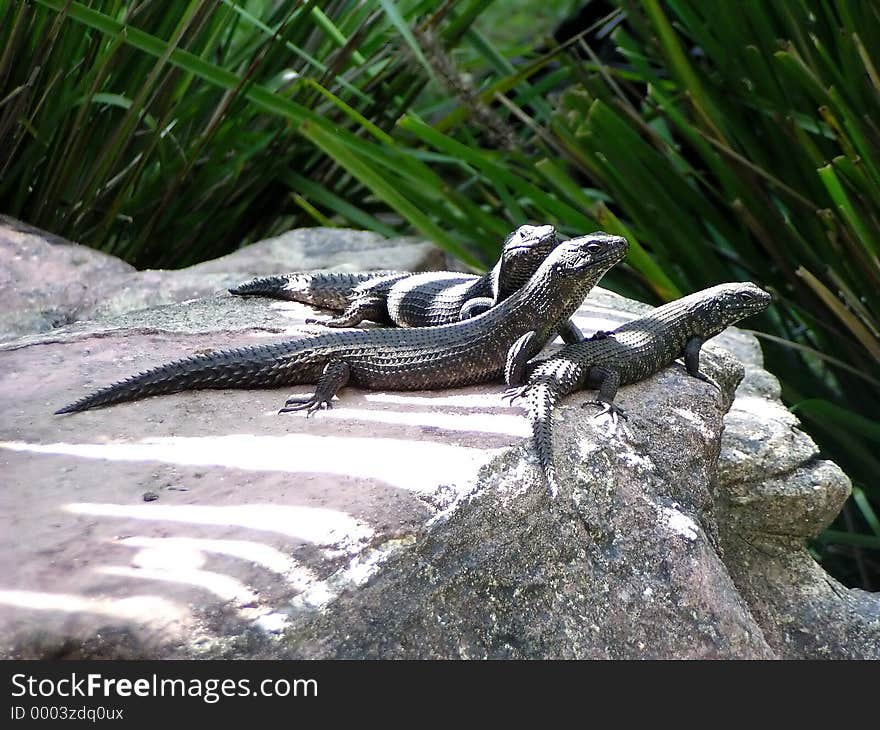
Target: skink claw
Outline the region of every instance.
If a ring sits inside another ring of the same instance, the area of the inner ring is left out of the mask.
[[[594,341],[601,340],[614,337],[614,331],[597,330],[592,336],[587,339],[590,341]]]
[[[583,402],[582,407],[595,405],[600,407],[600,411],[592,418],[597,419],[608,414],[614,426],[617,426],[619,419],[628,420],[628,417],[624,410],[612,403],[596,400]]]
[[[297,411],[306,410],[306,416],[307,418],[313,413],[321,409],[332,409],[333,405],[330,401],[317,398],[314,396],[310,397],[291,397],[285,403],[285,407],[279,410],[278,414]]]
[[[507,389],[502,395],[503,400],[507,401],[508,405],[512,406],[516,400],[524,397],[528,389],[528,386],[521,386]]]

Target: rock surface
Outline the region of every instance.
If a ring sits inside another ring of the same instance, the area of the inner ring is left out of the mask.
[[[388,268],[419,271],[444,268],[444,253],[432,244],[412,238],[387,239],[375,233],[324,228],[299,229],[254,244],[227,256],[180,270],[137,270],[119,259],[71,242],[0,214],[0,342],[25,334],[47,332],[63,325],[83,320],[104,319],[137,310],[209,296],[257,275],[309,269],[327,269],[344,271]]]
[[[760,368],[760,361],[746,356],[746,377],[726,417],[718,480],[718,517],[728,569],[770,644],[781,658],[880,659],[880,597],[844,586],[823,571],[805,549],[806,541],[815,537],[834,520],[850,493],[849,482],[834,462],[818,458],[817,446],[798,427],[798,419],[778,402],[778,381]]]
[[[275,414],[288,391],[195,391],[63,417],[51,416],[52,410],[91,389],[159,362],[214,348],[256,343],[319,328],[302,324],[314,311],[296,303],[230,297],[224,287],[253,275],[303,268],[411,268],[442,259],[425,243],[418,264],[385,257],[409,249],[376,239],[361,248],[345,249],[370,234],[309,228],[182,272],[133,272],[120,262],[40,237],[8,222],[0,237],[8,331],[23,335],[0,346],[0,399],[5,417],[0,430],[0,656],[241,657],[877,657],[880,643],[879,599],[838,585],[810,559],[803,542],[832,520],[849,491],[848,479],[833,463],[818,459],[815,447],[778,399],[778,384],[763,368],[755,338],[733,329],[713,341],[706,365],[722,392],[672,367],[619,393],[631,417],[615,432],[580,407],[589,394],[574,395],[558,411],[555,447],[565,490],[552,502],[541,486],[521,409],[504,405],[499,384],[420,394],[345,390],[336,409],[310,417]],[[597,289],[575,318],[582,330],[610,329],[645,307]],[[331,259],[294,258],[334,240]],[[65,312],[64,322],[103,316],[47,331],[53,311]],[[96,292],[112,291],[114,304],[98,302]],[[189,276],[188,290],[173,280]]]

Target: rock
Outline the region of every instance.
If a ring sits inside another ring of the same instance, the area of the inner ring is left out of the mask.
[[[441,249],[426,241],[410,237],[387,239],[376,233],[328,228],[309,228],[290,231],[279,236],[252,244],[226,256],[176,271],[143,271],[132,274],[121,287],[106,297],[89,313],[92,318],[105,319],[137,310],[209,296],[221,292],[224,299],[228,288],[257,276],[292,271],[322,269],[343,271],[368,270],[381,268],[420,271],[442,268],[445,258]]]
[[[818,448],[798,427],[798,420],[778,402],[780,388],[775,378],[761,368],[760,355],[746,360],[746,376],[726,420],[717,488],[718,517],[727,567],[773,649],[783,658],[880,659],[880,600],[876,595],[843,586],[824,571],[810,556],[804,545],[833,522],[850,493],[850,481],[835,463],[818,458]]]
[[[819,450],[810,437],[799,429],[799,420],[781,404],[779,381],[764,369],[758,340],[732,327],[709,344],[713,351],[720,346],[737,356],[744,366],[744,376],[725,419],[717,472],[712,489],[722,557],[730,575],[774,652],[782,658],[880,659],[880,597],[844,586],[827,574],[810,556],[805,545],[835,520],[851,490],[850,480],[834,462],[817,458]],[[613,297],[606,303],[617,309],[640,313],[643,307]]]
[[[722,391],[687,376],[679,364],[619,393],[631,420],[614,432],[580,406],[590,395],[575,394],[559,408],[555,444],[564,492],[551,502],[540,480],[521,409],[505,406],[500,384],[421,394],[345,390],[336,409],[312,417],[276,415],[287,390],[186,392],[63,417],[50,412],[81,394],[153,364],[210,349],[262,342],[319,328],[302,324],[314,311],[297,303],[232,297],[210,289],[230,264],[221,260],[190,269],[194,288],[204,285],[210,296],[136,311],[108,310],[102,319],[18,338],[0,347],[0,468],[8,482],[0,493],[0,653],[5,657],[580,657],[735,658],[877,656],[877,596],[847,590],[829,578],[804,550],[804,541],[828,524],[848,492],[849,482],[836,465],[823,460],[778,399],[778,382],[761,368],[760,347],[748,334],[731,329],[708,346],[705,366]],[[574,319],[583,330],[610,329],[646,307],[596,289]],[[337,259],[314,266],[343,265],[345,242],[364,240],[352,231],[293,235],[338,238]],[[120,268],[134,293],[120,283],[117,300],[135,302],[143,280]],[[260,273],[310,266],[306,258],[280,267],[275,259]],[[150,272],[159,290],[176,272]]]
[[[232,272],[254,276],[292,271],[320,269],[343,271],[357,271],[381,269],[422,271],[441,269],[445,266],[445,256],[442,250],[427,241],[413,237],[386,238],[371,232],[346,229],[314,227],[292,230],[273,238],[254,243],[226,256],[190,267],[188,271],[200,275]]]
[[[116,258],[48,233],[0,214],[0,342],[31,333],[43,333],[74,322],[96,319],[104,321],[138,310],[225,293],[227,288],[255,276],[306,269],[365,270],[384,268],[419,271],[444,268],[445,254],[431,243],[411,237],[388,239],[371,232],[326,228],[299,229],[246,246],[227,256],[180,270],[137,270]]]
[[[709,386],[687,378],[682,369],[665,372],[659,379],[621,392],[630,412],[629,433],[607,433],[607,427],[583,416],[584,395],[569,400],[560,413],[557,444],[563,491],[557,500],[550,501],[528,447],[522,444],[491,461],[478,477],[475,488],[434,517],[428,530],[407,550],[398,550],[368,584],[350,587],[322,613],[301,617],[287,633],[292,656],[347,658],[771,658],[775,656],[717,554],[709,486],[721,432],[722,402]],[[741,373],[730,358],[715,370],[731,393]]]
[[[70,242],[0,214],[0,341],[8,340],[22,334],[48,331],[80,319],[95,306],[102,294],[97,285],[115,282],[134,272],[134,268],[116,258]]]

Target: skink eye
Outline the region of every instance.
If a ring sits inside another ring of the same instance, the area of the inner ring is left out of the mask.
[[[587,250],[591,253],[598,253],[602,250],[602,246],[597,243],[592,243],[587,246]]]
[[[748,302],[753,301],[754,297],[751,293],[747,292],[743,292],[739,294],[739,297],[742,302]]]

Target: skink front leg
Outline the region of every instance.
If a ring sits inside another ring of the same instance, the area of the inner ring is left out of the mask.
[[[524,381],[524,375],[526,370],[526,366],[535,341],[538,335],[535,331],[530,331],[523,335],[509,348],[505,368],[505,382],[511,388],[522,385]]]
[[[599,383],[599,391],[597,399],[583,403],[583,407],[590,405],[600,405],[601,411],[593,417],[598,418],[609,413],[615,426],[619,417],[624,420],[628,418],[625,412],[613,403],[620,385],[620,374],[614,369],[603,367],[593,367],[588,376],[588,382]]]
[[[326,366],[316,386],[314,394],[310,396],[298,396],[287,399],[285,407],[279,410],[278,414],[302,410],[307,410],[307,417],[317,410],[324,408],[332,409],[332,399],[337,392],[348,383],[350,372],[349,366],[345,362],[337,361],[331,361]]]
[[[704,342],[700,337],[693,337],[686,343],[684,355],[684,361],[686,369],[689,375],[714,386],[720,391],[720,386],[713,380],[701,372],[699,368],[701,349]]]

